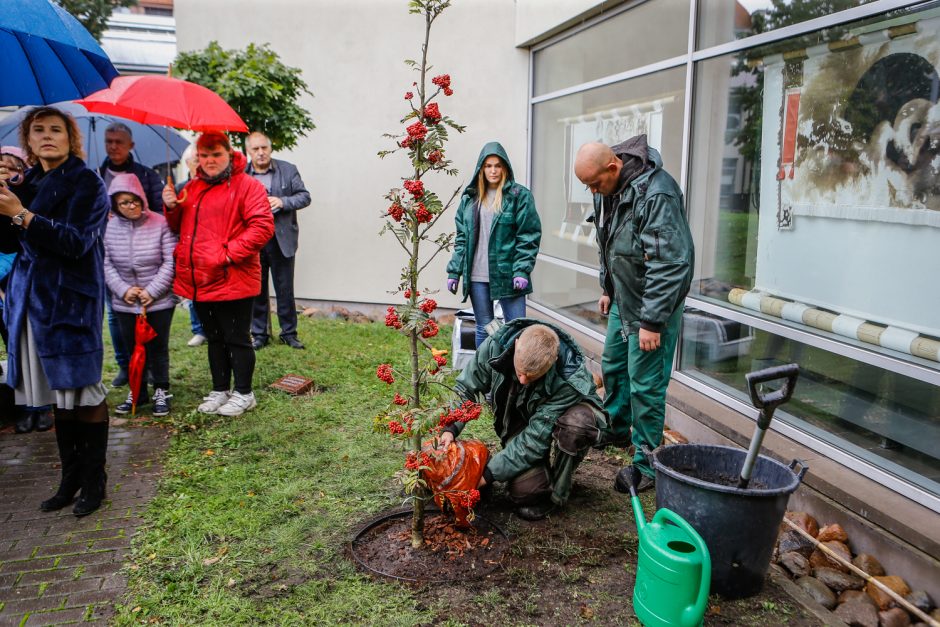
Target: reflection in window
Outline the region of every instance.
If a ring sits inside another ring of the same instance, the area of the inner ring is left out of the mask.
[[[613,145],[639,134],[647,134],[649,145],[661,151],[666,170],[677,177],[680,168],[684,97],[684,68],[679,68],[535,104],[533,108],[532,188],[543,225],[540,253],[595,268],[598,261],[593,224],[587,220],[593,212],[592,195],[573,174],[573,162],[576,151],[584,143],[597,140]]]
[[[533,274],[533,293],[529,296],[532,300],[603,334],[606,332],[607,318],[600,314],[597,305],[601,290],[597,276],[554,264],[545,260],[540,260],[536,265]]]
[[[940,388],[743,325],[733,321],[688,309],[685,315],[680,366],[682,370],[749,403],[744,374],[765,367],[794,362],[800,364],[801,372],[792,400],[783,408],[786,413],[799,418],[788,420],[781,411],[774,419],[788,421],[798,428],[853,455],[915,484],[936,495],[940,492]]]
[[[890,26],[870,22],[843,27],[837,39],[830,41],[833,32],[816,33],[793,41],[702,62],[696,65],[696,109],[694,113],[689,208],[697,244],[697,295],[796,323],[809,331],[834,333],[900,354],[930,367],[940,367],[940,291],[929,288],[936,273],[940,231],[940,78],[933,62],[940,57],[940,11],[934,9],[891,21]],[[738,130],[728,128],[727,122],[741,120]]]

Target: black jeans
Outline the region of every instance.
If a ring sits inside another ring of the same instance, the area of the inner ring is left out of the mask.
[[[169,342],[171,325],[175,307],[147,313],[147,321],[157,334],[155,338],[144,345],[146,352],[145,372],[149,369],[153,378],[154,388],[169,389]],[[123,345],[133,352],[135,345],[135,328],[137,315],[132,313],[125,313],[114,311],[114,317]],[[138,398],[145,397],[147,388],[146,377],[142,377]]]
[[[268,278],[269,272],[273,278],[279,324],[281,338],[297,337],[297,315],[294,297],[294,277],[295,257],[285,257],[274,236],[260,253],[262,290],[259,296],[255,298],[251,332],[255,339],[267,340],[270,309]]]
[[[254,298],[248,297],[243,299],[229,301],[197,302],[193,303],[207,339],[209,363],[213,387],[213,391],[229,391],[234,374],[234,390],[245,395],[252,391],[252,381],[255,364],[255,354],[251,342],[250,330]]]

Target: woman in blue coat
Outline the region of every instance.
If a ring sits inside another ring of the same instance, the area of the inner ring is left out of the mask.
[[[52,107],[37,107],[24,118],[20,128],[20,141],[32,166],[23,183],[13,190],[0,185],[0,215],[6,216],[0,228],[13,229],[22,244],[7,285],[4,319],[9,331],[8,384],[14,388],[17,404],[33,406],[54,405],[56,435],[62,466],[62,479],[57,493],[39,506],[44,511],[58,510],[71,503],[80,489],[81,493],[72,513],[84,516],[99,508],[105,492],[105,467],[109,421],[105,387],[101,381],[103,351],[102,330],[104,288],[102,239],[110,204],[103,181],[83,163],[82,138],[72,117]],[[8,175],[0,169],[0,180]]]

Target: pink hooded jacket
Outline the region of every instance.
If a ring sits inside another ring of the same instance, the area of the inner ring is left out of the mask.
[[[105,281],[111,293],[111,301],[114,311],[125,313],[140,313],[140,304],[128,305],[122,298],[130,287],[143,287],[155,300],[147,309],[153,311],[171,308],[176,305],[176,298],[171,291],[175,269],[173,254],[177,241],[163,216],[149,210],[145,193],[139,180],[134,174],[122,173],[115,176],[108,191],[112,199],[112,208],[104,238],[105,255],[104,262]],[[134,194],[144,203],[141,217],[133,221],[123,216],[113,204],[114,195],[122,192]]]

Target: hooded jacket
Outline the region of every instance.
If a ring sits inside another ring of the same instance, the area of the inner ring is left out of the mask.
[[[646,168],[605,201],[602,194],[594,194],[594,218],[599,249],[600,283],[604,291],[617,304],[622,322],[621,334],[624,338],[641,327],[659,333],[670,316],[682,303],[691,285],[694,263],[693,241],[683,209],[683,198],[677,182],[662,168],[662,160],[657,150],[646,147],[645,135],[611,147],[615,154],[625,162],[642,156],[646,161]]]
[[[147,311],[156,311],[175,307],[176,300],[171,291],[175,268],[173,254],[178,240],[167,224],[164,216],[149,210],[148,202],[138,178],[132,174],[122,173],[115,176],[108,191],[112,199],[118,193],[124,192],[133,194],[143,201],[141,217],[136,220],[130,220],[122,215],[112,202],[112,210],[105,233],[104,242],[105,249],[104,270],[106,283],[111,293],[111,304],[115,312],[137,313],[141,310],[139,304],[129,305],[122,298],[130,287],[143,287],[154,299]]]
[[[529,294],[533,291],[531,277],[539,249],[541,234],[541,225],[532,194],[527,188],[515,182],[512,167],[504,148],[497,142],[489,142],[481,150],[471,182],[464,190],[456,216],[456,234],[453,255],[447,267],[448,277],[456,280],[463,276],[462,289],[464,302],[468,298],[471,267],[478,238],[479,213],[480,209],[477,191],[477,180],[486,158],[492,155],[500,157],[507,166],[507,179],[502,191],[503,198],[501,212],[494,217],[489,240],[489,284],[491,297],[495,300]],[[524,290],[514,290],[512,283],[513,277],[522,277],[529,281],[529,286]]]
[[[532,319],[518,318],[504,325],[479,347],[456,381],[454,390],[465,400],[475,400],[487,394],[491,395],[494,414],[494,428],[504,448],[489,458],[485,474],[487,480],[506,481],[544,461],[550,450],[553,430],[559,417],[577,403],[588,403],[594,407],[598,430],[607,428],[601,400],[597,395],[593,379],[585,364],[584,356],[573,338],[556,326]],[[560,339],[558,361],[542,378],[522,387],[516,379],[513,361],[516,340],[525,328],[534,324],[544,324],[555,331]],[[458,436],[464,425],[456,422],[449,430]]]
[[[180,234],[175,253],[176,271],[173,289],[180,296],[198,302],[227,301],[257,296],[261,290],[261,269],[259,252],[274,234],[274,224],[266,192],[262,184],[244,172],[248,161],[240,151],[233,151],[230,177],[211,184],[200,175],[193,179],[184,187],[186,197],[174,209],[165,211],[171,229]]]
[[[102,238],[110,205],[103,181],[77,157],[71,155],[63,164],[44,174],[41,165],[28,170],[23,184],[11,189],[34,215],[27,229],[15,227],[21,248],[9,277],[3,314],[12,341],[8,345],[8,384],[15,387],[21,379],[21,334],[28,316],[43,370],[52,390],[60,390],[84,387],[101,382],[103,354],[102,325],[104,301],[103,254]]]

